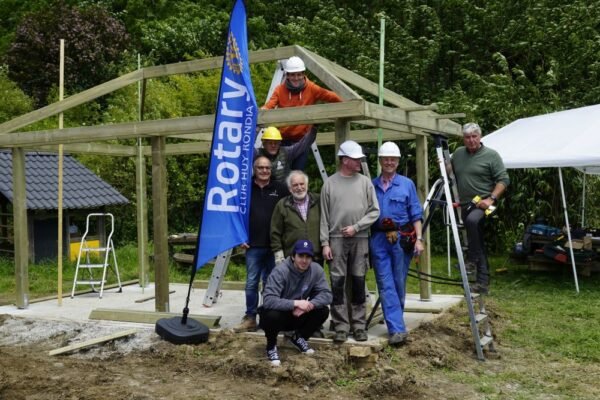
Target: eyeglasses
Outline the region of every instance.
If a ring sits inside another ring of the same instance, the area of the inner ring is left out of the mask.
[[[255,168],[259,170],[271,170],[271,167],[269,166],[256,166]]]

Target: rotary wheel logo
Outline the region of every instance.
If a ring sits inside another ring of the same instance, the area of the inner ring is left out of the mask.
[[[227,47],[226,61],[229,68],[233,73],[238,74],[242,73],[242,62],[238,45],[234,36],[231,32],[229,35]]]

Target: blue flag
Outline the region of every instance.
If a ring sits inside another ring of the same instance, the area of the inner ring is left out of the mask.
[[[195,261],[196,270],[221,253],[235,246],[248,241],[249,214],[252,180],[252,164],[258,111],[250,76],[248,57],[246,19],[246,10],[242,0],[236,0],[231,16],[218,99],[211,151],[205,198]]]

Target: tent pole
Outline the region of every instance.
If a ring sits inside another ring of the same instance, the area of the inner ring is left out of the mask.
[[[566,204],[566,200],[563,182],[562,172],[562,168],[559,167],[558,169],[562,200],[564,214],[567,231],[571,261],[573,272],[574,280],[576,288],[576,292],[579,293],[579,289],[578,280],[573,249],[572,245],[572,241],[569,222],[567,209]]]
[[[583,170],[583,178],[582,199],[581,220],[581,227],[585,229],[585,206],[586,186],[586,178],[587,172],[585,167]]]

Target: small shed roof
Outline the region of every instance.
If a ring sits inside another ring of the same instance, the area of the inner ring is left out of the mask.
[[[128,204],[128,199],[121,195],[117,190],[69,155],[65,155],[63,167],[63,209],[87,209],[110,205]],[[26,156],[26,175],[27,209],[34,210],[56,210],[58,201],[58,154],[39,152],[28,152]],[[12,153],[8,151],[0,151],[0,192],[11,202],[13,201],[12,162]]]

